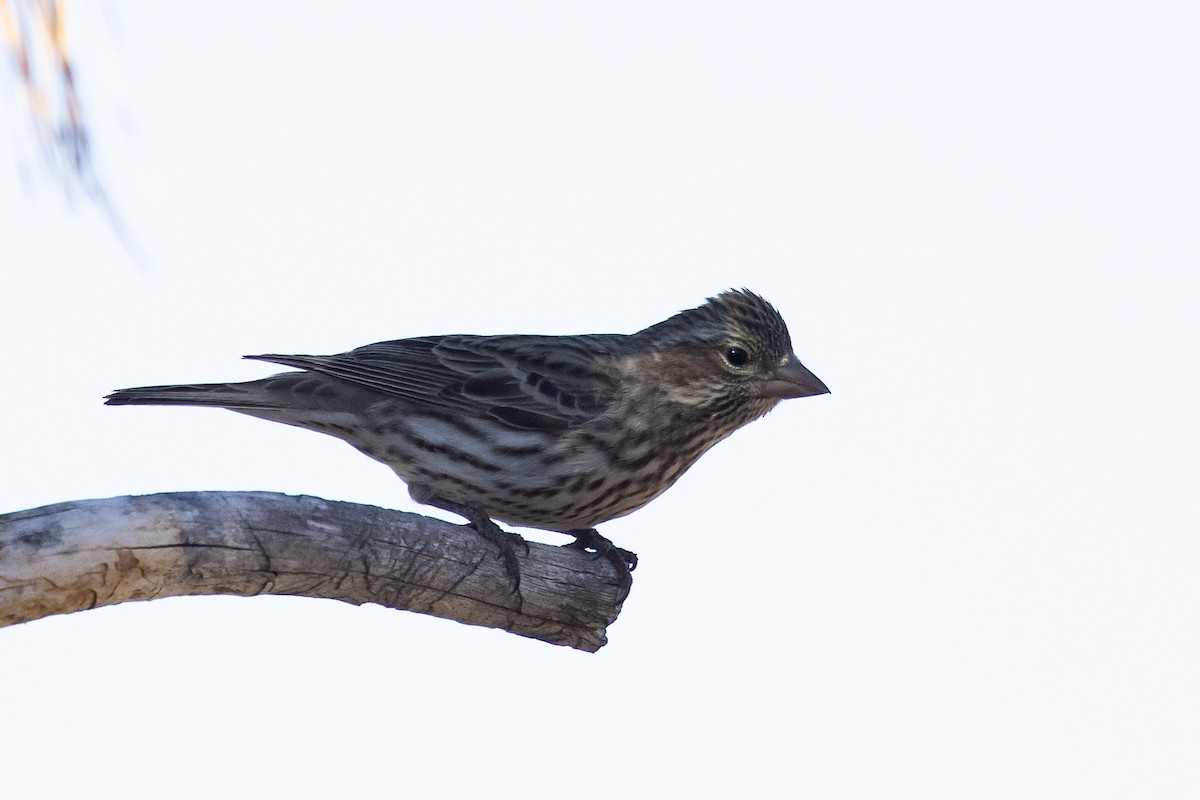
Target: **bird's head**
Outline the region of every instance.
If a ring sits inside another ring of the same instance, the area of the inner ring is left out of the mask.
[[[697,308],[689,309],[636,334],[650,352],[656,353],[653,366],[674,400],[710,409],[715,413],[729,413],[739,418],[738,425],[762,415],[782,399],[823,394],[829,391],[823,382],[803,366],[792,350],[791,336],[779,312],[763,298],[745,289],[725,291]]]

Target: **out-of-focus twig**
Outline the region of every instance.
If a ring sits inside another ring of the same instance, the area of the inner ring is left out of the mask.
[[[63,182],[68,194],[77,188],[93,199],[104,196],[94,171],[89,132],[75,77],[75,71],[69,46],[63,0],[0,0],[0,12],[5,40],[29,111],[33,132],[49,167]]]
[[[0,0],[0,26],[18,86],[28,113],[29,128],[49,173],[61,186],[69,202],[81,194],[100,209],[130,254],[141,260],[98,174],[92,143],[91,129],[81,96],[66,17],[67,0]]]

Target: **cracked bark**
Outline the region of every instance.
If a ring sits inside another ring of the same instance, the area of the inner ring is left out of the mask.
[[[624,598],[611,564],[581,551],[530,542],[530,554],[518,548],[521,573],[521,597],[516,596],[495,548],[468,528],[419,515],[350,503],[262,492],[187,492],[68,502],[0,516],[0,626],[118,603],[172,596],[216,594],[242,595],[273,594],[328,598],[356,604],[374,603],[505,631],[594,653],[606,643],[606,629],[618,616]]]

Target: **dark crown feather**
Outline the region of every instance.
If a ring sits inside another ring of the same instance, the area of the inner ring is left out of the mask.
[[[667,343],[693,341],[697,338],[716,339],[729,336],[747,338],[765,348],[770,353],[781,357],[791,352],[792,344],[787,326],[779,312],[765,299],[747,289],[729,289],[708,299],[704,304],[681,312],[666,320],[641,331],[636,335],[651,337]]]

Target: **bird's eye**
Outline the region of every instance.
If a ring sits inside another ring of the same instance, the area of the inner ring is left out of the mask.
[[[744,349],[740,347],[730,347],[725,350],[724,356],[727,362],[732,366],[736,368],[740,368],[746,366],[749,362],[750,358],[748,352]]]

